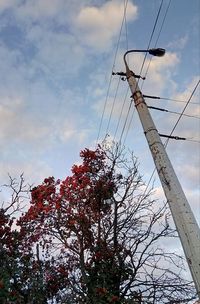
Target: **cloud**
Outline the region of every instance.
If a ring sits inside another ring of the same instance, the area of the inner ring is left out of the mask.
[[[111,46],[113,39],[119,32],[124,12],[124,3],[121,1],[108,1],[100,7],[94,6],[89,6],[82,8],[77,17],[74,23],[75,28],[80,40],[83,45],[91,47],[97,50],[105,50]],[[126,17],[127,21],[132,21],[136,19],[137,15],[137,7],[130,1],[127,7],[127,12]]]
[[[27,1],[18,7],[18,14],[19,14],[24,17],[28,17],[34,19],[34,20],[39,19],[42,17],[49,17],[49,18],[53,17],[58,14],[62,10],[64,2],[65,1],[59,0],[50,0],[52,1],[46,0],[29,0]]]
[[[185,48],[185,47],[188,42],[189,37],[187,33],[185,36],[184,34],[184,36],[172,41],[167,44],[166,49],[177,49],[181,50]]]
[[[58,81],[62,78],[71,76],[77,73],[77,71],[87,63],[87,59],[83,50],[77,43],[76,38],[72,35],[68,33],[61,33],[49,30],[44,29],[40,26],[33,26],[27,34],[27,38],[30,43],[35,46],[36,50],[34,58],[33,67],[40,69],[47,75],[56,75]]]
[[[197,166],[192,166],[190,162],[185,163],[185,162],[181,164],[180,164],[178,168],[177,167],[180,176],[185,176],[186,179],[187,177],[187,186],[188,188],[192,187],[194,190],[195,188],[197,189],[199,188],[200,180],[200,175],[198,165],[198,163],[196,164]],[[200,157],[199,160],[200,162]]]
[[[189,98],[192,92],[200,79],[200,75],[194,75],[192,79],[186,81],[183,85],[185,89],[182,91],[179,90],[179,91],[174,92],[172,98],[178,100],[187,101]],[[200,93],[199,88],[197,88],[194,96],[193,96],[191,101],[192,103],[189,103],[190,106],[194,101],[196,103],[199,103],[199,97]],[[182,104],[178,103],[175,105],[180,108],[183,106]]]
[[[29,160],[30,161],[24,160],[14,159],[14,158],[8,162],[4,162],[0,161],[0,185],[6,184],[8,180],[8,173],[11,177],[15,178],[19,177],[22,173],[24,173],[25,183],[29,183],[31,184],[36,182],[40,182],[45,178],[43,177],[52,176],[53,172],[52,173],[52,168],[48,165],[46,161],[40,160],[37,159],[32,156]]]
[[[7,141],[13,142],[17,144],[22,143],[22,142],[27,145],[34,144],[47,136],[48,132],[48,128],[44,125],[42,121],[38,120],[35,116],[30,113],[32,112],[27,112],[24,101],[19,99],[16,96],[16,99],[12,99],[6,98],[2,99],[1,97],[0,114],[1,127],[0,136],[1,146],[5,145]]]
[[[91,0],[84,0],[84,4],[82,1],[76,0],[71,1],[71,0],[27,0],[23,1],[19,0],[19,3],[15,12],[16,17],[27,24],[30,24],[30,22],[36,22],[40,24],[44,27],[48,24],[48,25],[52,24],[54,25],[61,25],[65,26],[68,24],[70,24],[75,15],[79,12],[81,8],[89,4],[90,4]]]
[[[67,123],[64,123],[58,135],[62,142],[65,143],[69,141],[75,141],[81,144],[82,144],[85,142],[89,132],[89,130],[85,129],[80,129],[79,126],[74,126],[73,128],[73,122],[68,121]]]
[[[152,92],[152,88],[155,93],[153,94],[159,94],[164,91],[164,89],[168,87],[173,85],[172,77],[176,68],[180,61],[176,53],[167,52],[165,56],[160,58],[158,57],[152,57],[150,62],[149,58],[146,62],[146,66],[149,67],[147,78],[144,83],[145,90],[149,91],[147,92]],[[145,72],[145,67],[144,70]]]
[[[12,11],[13,18],[8,25],[5,15],[3,18],[5,25],[0,33],[3,44],[7,49],[16,54],[11,56],[21,61],[22,67],[27,63],[27,71],[32,71],[32,76],[38,78],[38,76],[47,77],[52,77],[54,82],[60,82],[66,78],[76,74],[87,62],[86,51],[83,47],[79,45],[77,38],[74,34],[70,32],[71,23],[70,18],[74,15],[76,10],[80,10],[81,5],[78,5],[78,1],[74,1],[56,0],[49,1],[45,0],[31,0],[17,2]],[[8,56],[11,57],[10,52],[7,57],[6,51],[5,56],[8,62]],[[17,64],[14,66],[19,69],[19,65]],[[11,60],[9,60],[9,64],[11,64]],[[86,0],[85,6],[88,2]]]

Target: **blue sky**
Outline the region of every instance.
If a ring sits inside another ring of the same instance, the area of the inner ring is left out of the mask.
[[[8,171],[12,176],[19,176],[23,171],[27,181],[37,184],[48,176],[63,178],[68,174],[73,163],[79,161],[79,151],[86,147],[94,148],[97,138],[102,114],[107,94],[110,77],[126,1],[120,0],[105,1],[101,0],[50,0],[0,0],[0,125],[0,184],[6,183]],[[171,2],[164,0],[162,8],[150,47],[154,47],[157,40],[157,46],[166,48],[167,52],[164,58],[152,58],[145,82],[141,84],[143,93],[181,100],[187,100],[200,77],[200,0],[175,0]],[[127,46],[132,49],[146,49],[151,35],[155,20],[161,1],[157,0],[129,0],[126,12],[126,21],[123,25],[114,68],[116,72],[125,70],[122,59]],[[198,221],[200,220],[199,187],[200,144],[189,141],[171,141],[168,145],[167,151]],[[123,102],[128,86],[126,82],[121,81],[116,95],[118,76],[112,77],[100,134],[102,140],[108,132],[112,140],[116,132],[115,140],[119,140],[130,103],[129,93],[119,125],[118,132],[116,130]],[[154,167],[136,112],[128,132],[126,128],[122,139],[128,149],[132,150],[139,159],[141,172],[147,182]],[[195,140],[200,140],[200,119],[183,116],[174,134]],[[178,119],[178,115],[151,110],[153,117],[160,133],[169,134]],[[165,100],[159,101],[147,100],[150,105],[166,108],[172,111],[181,112],[185,104]],[[199,116],[199,87],[185,113],[194,116]],[[129,56],[130,67],[139,73],[144,55],[136,54]],[[156,176],[157,195],[163,199],[161,187]],[[108,122],[114,98],[115,102],[109,126]],[[147,57],[143,73],[144,74],[151,58]],[[169,2],[170,4],[161,32],[161,27]],[[135,108],[132,107],[128,119],[128,123]]]

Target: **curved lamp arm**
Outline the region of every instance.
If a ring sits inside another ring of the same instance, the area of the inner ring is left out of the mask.
[[[125,53],[123,59],[124,57],[124,62],[127,70],[129,70],[129,69],[126,59],[126,55],[133,52],[143,52],[148,53],[154,56],[160,57],[164,56],[165,52],[165,49],[161,48],[152,48],[154,49],[144,50],[129,50]]]

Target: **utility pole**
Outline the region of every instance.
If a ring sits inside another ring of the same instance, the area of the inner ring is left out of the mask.
[[[126,61],[126,54],[133,52],[145,52],[155,56],[164,56],[165,50],[163,49],[151,49],[147,50],[133,50],[127,51],[124,55],[124,60],[126,68],[126,73],[125,73],[139,117],[151,152],[164,192],[169,205],[174,222],[183,248],[191,274],[193,278],[199,299],[200,299],[200,230],[181,186],[171,163],[149,111],[143,96],[138,85],[136,78],[141,77],[136,75],[130,70]]]

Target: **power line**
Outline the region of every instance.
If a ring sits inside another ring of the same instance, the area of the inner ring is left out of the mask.
[[[135,112],[135,108],[136,109],[134,106],[133,112],[131,116],[131,118],[128,125],[126,133],[124,138],[123,145],[124,147],[127,138],[130,127],[132,125]]]
[[[118,121],[117,126],[115,130],[114,137],[114,141],[116,136],[116,135],[119,128],[119,126],[122,116],[125,104],[129,90],[129,89],[128,87],[123,101],[123,103],[121,108],[120,115]]]
[[[187,100],[181,100],[168,98],[156,96],[154,96],[143,94],[144,99],[145,98],[148,98],[158,100],[164,100],[176,102],[183,103],[187,103]],[[190,102],[190,104],[200,105],[200,103],[198,102]]]
[[[187,138],[186,137],[186,141],[188,141],[196,143],[200,143],[200,140],[193,139]]]
[[[106,130],[106,135],[108,132],[109,128],[111,119],[113,112],[116,99],[119,87],[120,82],[120,78],[119,77],[118,81],[115,94],[112,105],[109,118],[108,124]]]
[[[162,0],[160,4],[160,6],[157,14],[156,19],[154,23],[153,29],[151,34],[147,48],[148,50],[150,47],[150,46],[155,30],[160,14],[163,4],[163,0]],[[140,71],[139,75],[143,74],[142,73],[143,68],[147,57],[147,52],[146,52],[144,57],[142,65]],[[140,78],[139,80],[138,78],[138,84],[139,82]]]
[[[185,111],[193,96],[197,88],[200,83],[200,81],[199,79],[193,90],[188,100],[181,113],[171,132],[170,135],[171,136],[176,128]],[[165,146],[167,146],[169,139],[168,139],[165,144]]]
[[[187,103],[187,101],[185,100],[180,100],[168,98],[160,97],[159,99],[171,101],[183,103]],[[199,105],[199,103],[197,102],[190,102],[190,104],[194,104]]]
[[[122,131],[120,136],[119,143],[121,143],[122,139],[125,129],[127,122],[131,107],[132,103],[133,102],[130,102],[127,113],[125,121],[123,127]]]
[[[161,34],[166,18],[171,4],[171,0],[169,2],[166,10],[165,13],[160,29],[160,30],[157,37],[154,47],[156,48],[157,44]],[[145,79],[149,70],[152,58],[151,56],[145,73],[144,77]],[[141,88],[142,88],[144,83],[143,81]]]
[[[126,13],[125,15],[124,22],[125,26],[125,30],[126,42],[126,50],[128,51],[129,46],[128,41],[128,29],[127,24]],[[125,8],[125,4],[126,0],[124,0],[124,6]]]
[[[182,114],[183,113],[178,112],[165,109],[151,106],[147,106],[148,108],[156,110],[165,112],[174,114],[178,115],[182,115],[181,114],[184,116],[192,118],[200,119],[200,117],[198,116],[191,115],[187,114]]]
[[[121,145],[123,135],[125,130],[128,119],[129,113],[130,113],[131,105],[130,103],[128,110],[124,125],[123,124],[123,128],[120,136],[119,142]]]
[[[147,48],[148,50],[149,48],[151,43],[156,27],[161,11],[163,4],[163,0],[162,0],[160,4],[154,24],[149,41]],[[131,125],[131,123],[132,123],[135,111],[133,111],[128,128],[127,127],[126,137],[126,139]],[[142,73],[143,68],[147,57],[147,53],[145,53],[145,56],[143,60],[139,75],[143,74]],[[162,24],[161,28],[159,32],[159,35],[156,42],[157,42],[159,37],[161,33],[161,32],[164,22],[162,22]],[[165,21],[166,17],[167,13],[166,12],[164,19]],[[168,4],[167,12],[168,12],[169,6]],[[139,80],[138,78],[138,84],[139,82],[140,78]],[[130,110],[128,113],[129,114]],[[171,3],[171,0],[170,1]],[[126,120],[127,122],[127,119]],[[125,144],[125,141],[124,142]]]
[[[115,53],[112,67],[112,71],[114,70],[114,68],[118,51],[119,47],[120,40],[121,38],[122,30],[126,14],[127,4],[128,6],[128,0],[126,2],[126,4],[124,1],[124,12],[123,16],[119,33],[119,35],[118,39]],[[107,105],[109,92],[110,90],[112,79],[112,72],[109,80],[109,83],[107,91],[105,100],[102,114],[99,127],[98,132],[96,143],[98,142],[102,126],[104,116],[106,107]]]
[[[156,47],[162,31],[163,29],[164,24],[169,10],[171,4],[171,0],[169,0],[169,2],[166,10],[165,13],[163,20],[161,25],[160,30],[158,34],[158,36],[155,43],[155,47]]]
[[[124,0],[124,24],[125,30],[126,46],[127,51],[128,49],[128,30],[126,16],[126,10],[128,2],[129,1]],[[111,110],[108,125],[106,130],[106,134],[108,134],[110,123],[112,116],[114,108],[116,101],[116,99],[119,87],[120,81],[121,78],[119,78],[118,84],[116,89],[115,96],[113,101]],[[122,106],[120,114],[117,125],[114,135],[114,139],[112,140],[116,140],[115,139],[119,126],[123,112],[124,107],[128,92],[128,89],[127,92],[125,95],[124,101]],[[113,72],[112,74],[114,75],[115,73]],[[118,74],[117,72],[116,74]],[[123,24],[122,25],[123,27]]]
[[[106,134],[108,134],[108,130],[109,130],[110,123],[114,108],[116,101],[116,99],[119,87],[120,82],[120,78],[119,78],[115,94],[114,99],[113,101],[111,110],[108,124],[106,131]],[[126,17],[126,13],[125,12],[124,19],[125,34],[126,40],[126,48],[128,51],[128,30]],[[124,0],[124,12],[125,10],[127,5],[126,0]],[[124,99],[124,103],[123,103],[124,105],[125,101],[127,94],[126,95]],[[118,121],[117,128],[118,130],[119,123]],[[120,116],[120,118],[122,114],[122,110]],[[115,130],[115,136],[116,134],[117,130],[116,132]]]

